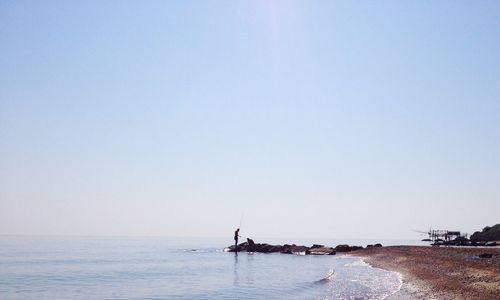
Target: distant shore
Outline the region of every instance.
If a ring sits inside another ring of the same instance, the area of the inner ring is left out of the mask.
[[[500,299],[500,247],[478,248],[407,246],[390,246],[379,248],[367,248],[351,252],[348,254],[362,257],[366,262],[375,267],[398,272],[403,275],[403,284],[401,290],[388,299]],[[492,258],[480,258],[481,254],[491,254]]]

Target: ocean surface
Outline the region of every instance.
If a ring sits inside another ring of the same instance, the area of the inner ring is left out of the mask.
[[[60,237],[0,236],[0,299],[193,299],[383,299],[400,289],[401,279],[399,274],[371,267],[358,258],[340,255],[330,256],[302,256],[298,255],[230,253],[224,252],[223,248],[231,243],[231,239],[189,239],[154,237]],[[411,244],[411,241],[392,241],[385,244]],[[312,245],[306,241],[288,241],[299,244]],[[331,240],[327,245],[335,246],[341,242]],[[367,246],[359,240],[357,245]]]

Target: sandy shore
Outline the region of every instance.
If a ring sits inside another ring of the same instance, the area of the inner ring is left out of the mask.
[[[350,254],[363,257],[365,261],[373,266],[401,273],[403,277],[403,284],[400,292],[393,295],[388,299],[500,299],[500,248],[473,248],[406,246],[392,246],[388,247],[363,249]],[[493,258],[479,258],[478,256],[484,253],[492,254]]]

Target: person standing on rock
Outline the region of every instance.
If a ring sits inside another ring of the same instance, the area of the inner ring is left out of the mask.
[[[239,236],[239,230],[240,230],[238,227],[237,229],[234,233],[235,247],[235,252],[237,252],[238,238],[242,236]]]

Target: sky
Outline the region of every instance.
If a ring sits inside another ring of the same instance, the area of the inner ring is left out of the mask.
[[[51,235],[92,235],[204,237],[231,237],[235,228],[241,224],[241,235],[253,237],[421,239],[413,230],[436,228],[472,232],[500,222],[500,1],[106,1],[0,1],[0,234]]]

